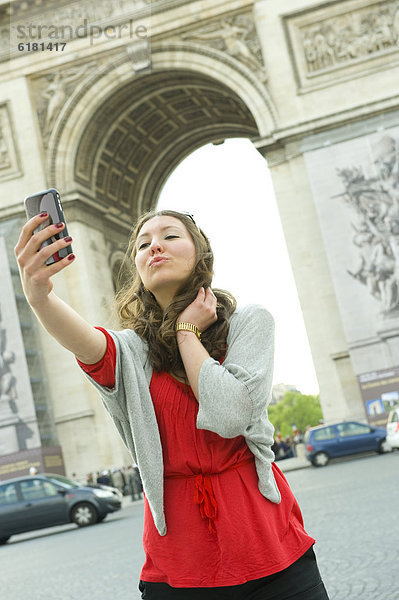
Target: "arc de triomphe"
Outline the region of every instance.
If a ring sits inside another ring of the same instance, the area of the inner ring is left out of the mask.
[[[138,214],[155,205],[166,178],[187,155],[204,144],[238,136],[250,138],[269,164],[318,378],[325,421],[353,418],[378,422],[399,396],[399,0],[252,0],[141,0],[95,1],[16,0],[0,3],[0,237],[4,237],[2,265],[6,264],[14,287],[19,324],[3,316],[2,373],[6,382],[14,372],[14,397],[4,388],[0,406],[0,454],[17,458],[39,445],[61,446],[67,471],[81,474],[102,467],[126,464],[129,458],[98,398],[67,353],[37,327],[21,295],[12,250],[24,219],[23,197],[51,186],[60,190],[78,261],[55,280],[56,292],[93,324],[109,324],[109,312],[127,233]],[[29,369],[31,392],[22,392],[23,362]],[[12,345],[19,326],[25,343],[26,355]],[[17,409],[29,395],[31,408]],[[35,433],[23,435],[22,424]],[[19,421],[19,435],[10,433]]]

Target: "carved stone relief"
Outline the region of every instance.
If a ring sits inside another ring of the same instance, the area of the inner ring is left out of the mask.
[[[234,58],[243,63],[252,71],[264,82],[268,79],[264,63],[260,44],[257,34],[255,24],[252,17],[247,14],[241,14],[234,17],[225,18],[181,35],[181,39],[204,43],[214,48],[225,52]]]
[[[21,174],[20,164],[19,163],[17,147],[12,125],[9,109],[7,104],[2,104],[0,107],[0,181],[15,177]]]
[[[399,137],[387,135],[381,137],[374,148],[376,172],[364,173],[363,168],[358,166],[349,166],[337,172],[344,185],[345,191],[340,198],[351,207],[355,217],[352,223],[353,233],[352,242],[358,249],[358,264],[353,266],[347,271],[349,275],[367,287],[369,293],[380,301],[382,314],[386,317],[399,315]]]
[[[7,332],[2,319],[1,304],[0,307],[0,422],[14,423],[18,422],[18,411],[17,402],[18,396],[16,384],[16,378],[13,372],[13,364],[15,361],[15,353],[7,348]]]
[[[17,309],[14,295],[6,246],[4,238],[0,236],[0,270],[1,274],[0,299],[0,455],[4,455],[19,451],[40,446],[40,439],[31,386]]]
[[[65,69],[52,72],[32,80],[33,95],[44,147],[47,148],[49,137],[56,121],[64,105],[72,93],[79,85],[84,84],[85,79],[91,73],[99,67],[99,63],[95,61],[73,66]]]
[[[329,7],[304,11],[299,15],[285,16],[285,24],[298,80],[301,87],[312,86],[324,81],[336,80],[337,75],[336,71],[341,71],[341,76],[345,78],[372,68],[369,60],[378,60],[378,67],[384,64],[392,66],[393,55],[399,52],[399,0],[387,0],[370,3],[366,0],[354,0],[346,3],[338,2]],[[362,64],[367,60],[367,65]],[[395,59],[399,60],[399,54]]]

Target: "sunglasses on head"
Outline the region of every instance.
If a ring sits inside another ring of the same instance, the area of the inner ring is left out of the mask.
[[[186,216],[191,219],[192,222],[197,226],[197,225],[192,214],[187,212],[182,211],[181,214],[182,214]]]

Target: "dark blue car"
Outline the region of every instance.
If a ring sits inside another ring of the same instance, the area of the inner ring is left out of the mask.
[[[354,421],[347,421],[334,424],[323,425],[312,428],[306,432],[304,440],[306,448],[306,457],[313,465],[319,467],[326,466],[331,459],[364,452],[375,451],[379,453],[388,452],[390,448],[386,441],[386,428],[375,427]]]

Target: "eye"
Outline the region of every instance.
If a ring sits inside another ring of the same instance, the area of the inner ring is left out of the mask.
[[[140,244],[139,249],[140,250],[149,245],[149,243],[147,242],[143,242],[145,243]]]
[[[169,239],[178,238],[179,236],[174,234],[170,234],[164,239]]]

